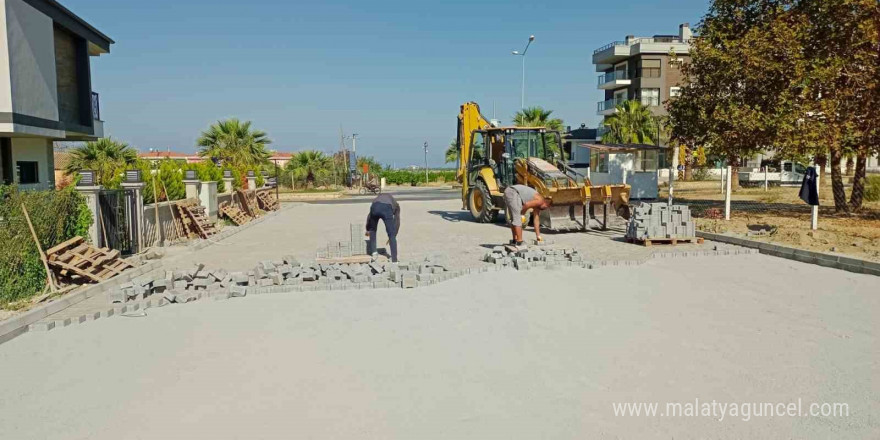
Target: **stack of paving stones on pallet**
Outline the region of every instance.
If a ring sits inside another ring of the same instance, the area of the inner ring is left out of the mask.
[[[691,217],[689,207],[684,205],[669,205],[665,203],[643,203],[633,208],[633,214],[628,224],[626,235],[627,239],[643,241],[648,240],[685,239],[694,239],[696,235],[695,224]]]
[[[185,303],[208,296],[218,299],[245,296],[249,293],[271,293],[275,292],[323,290],[344,290],[366,288],[411,288],[433,284],[463,275],[466,271],[450,272],[444,256],[427,257],[423,262],[409,263],[376,262],[345,264],[301,263],[290,255],[279,261],[262,261],[252,270],[245,272],[228,272],[222,269],[209,269],[200,264],[185,270],[165,271],[162,277],[143,277],[123,285],[109,296],[112,303],[122,303],[142,300],[160,294],[161,303]]]
[[[325,248],[317,249],[317,258],[325,259],[349,257],[353,256],[366,254],[366,242],[363,233],[363,226],[360,224],[350,224],[350,241],[341,241],[333,243],[329,243]]]
[[[496,246],[484,256],[484,261],[500,267],[510,267],[520,270],[526,270],[536,267],[555,268],[565,266],[577,266],[588,267],[584,257],[577,250],[570,248],[555,248],[535,245],[537,246]]]

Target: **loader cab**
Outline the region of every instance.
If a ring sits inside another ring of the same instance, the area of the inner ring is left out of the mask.
[[[491,168],[498,187],[502,188],[515,183],[514,163],[518,159],[526,159],[530,157],[537,157],[550,161],[556,158],[554,153],[561,144],[560,134],[556,131],[549,131],[541,127],[530,128],[516,127],[495,127],[484,130],[477,130],[473,132],[469,168],[471,176],[475,177],[480,170],[486,167]]]

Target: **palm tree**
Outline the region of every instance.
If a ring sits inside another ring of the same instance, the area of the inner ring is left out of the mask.
[[[647,106],[636,100],[629,100],[617,105],[615,113],[604,120],[603,125],[609,129],[602,135],[602,142],[608,144],[648,144],[656,142],[657,127],[658,123]]]
[[[514,124],[519,127],[545,127],[551,130],[561,131],[563,126],[563,121],[558,118],[551,118],[552,110],[546,110],[539,106],[526,108],[517,112],[513,118]]]
[[[216,163],[223,163],[236,168],[255,168],[268,163],[270,153],[266,147],[271,141],[265,132],[258,130],[252,130],[250,121],[243,122],[236,118],[230,118],[211,125],[207,131],[202,132],[196,144],[200,147],[199,155],[210,159]]]
[[[109,138],[101,138],[95,141],[88,142],[71,150],[69,161],[65,169],[65,174],[72,175],[82,170],[94,170],[96,174],[97,184],[108,186],[114,186],[114,181],[119,178],[119,174],[127,168],[135,165],[137,161],[137,152],[126,143],[113,140]]]
[[[331,158],[326,156],[323,152],[314,150],[307,150],[297,153],[294,157],[287,165],[287,169],[293,173],[295,179],[304,181],[308,184],[313,184],[320,177],[324,176],[332,171],[332,162]]]
[[[445,152],[445,163],[450,163],[458,161],[458,156],[459,152],[456,140],[452,140],[449,146]]]

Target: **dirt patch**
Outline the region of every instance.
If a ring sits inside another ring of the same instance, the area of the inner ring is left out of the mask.
[[[880,262],[880,202],[866,202],[863,209],[857,213],[843,214],[834,211],[830,185],[821,185],[820,198],[819,230],[811,231],[811,208],[798,198],[798,187],[771,187],[767,192],[762,188],[741,188],[734,192],[731,199],[731,221],[723,220],[724,198],[718,181],[702,182],[677,182],[675,188],[675,203],[690,204],[695,216],[698,230],[720,233],[730,232],[743,235],[755,240],[791,246],[812,251],[837,253]],[[722,215],[721,219],[707,218],[718,212]]]

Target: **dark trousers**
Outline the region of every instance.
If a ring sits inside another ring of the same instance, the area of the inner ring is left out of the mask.
[[[367,230],[369,234],[368,254],[373,254],[377,250],[376,235],[378,226],[378,222],[381,218],[384,224],[386,232],[389,238],[389,242],[392,261],[398,262],[397,235],[396,219],[393,214],[393,208],[390,204],[382,203],[373,203],[370,208],[370,212],[367,223]]]

